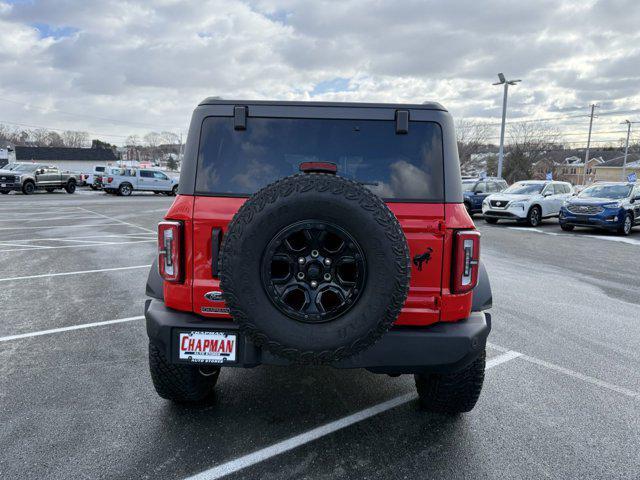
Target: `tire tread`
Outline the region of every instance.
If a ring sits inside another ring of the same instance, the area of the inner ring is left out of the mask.
[[[473,409],[480,395],[484,379],[486,359],[486,351],[483,351],[476,360],[461,371],[449,374],[421,374],[415,375],[415,381],[421,407],[425,410],[441,413],[452,414],[467,412]]]
[[[332,363],[359,353],[379,340],[391,327],[396,320],[408,295],[411,269],[408,244],[400,223],[381,198],[355,181],[329,174],[314,173],[294,175],[281,179],[266,186],[245,202],[234,216],[223,240],[219,262],[220,284],[226,304],[241,330],[255,345],[266,349],[275,355],[285,358],[296,364],[323,364]],[[386,236],[396,247],[392,250],[395,258],[394,267],[396,272],[393,292],[390,296],[388,305],[382,319],[378,322],[365,334],[349,344],[333,349],[321,351],[303,350],[284,344],[269,338],[253,323],[243,308],[236,293],[233,276],[227,270],[225,258],[234,254],[233,245],[242,234],[244,228],[269,204],[273,204],[280,198],[311,191],[324,192],[342,196],[348,200],[355,203],[383,227]]]
[[[161,349],[149,342],[149,365],[152,381],[156,391],[160,397],[177,403],[188,404],[202,403],[210,399],[213,395],[215,385],[218,379],[219,373],[209,376],[200,375],[198,367],[193,366],[173,364],[169,363]]]

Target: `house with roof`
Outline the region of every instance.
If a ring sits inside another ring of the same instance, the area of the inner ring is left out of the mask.
[[[623,170],[624,156],[620,156],[607,161],[599,165],[595,166],[595,181],[626,181],[626,177],[632,173],[636,173],[637,178],[640,178],[640,158],[637,154],[633,155],[629,154],[627,160],[626,167],[623,175]]]
[[[87,173],[93,170],[94,165],[105,165],[114,164],[118,160],[113,150],[109,148],[82,148],[60,147],[37,147],[15,146],[15,162],[31,162],[57,166],[62,171],[70,171],[80,173]]]
[[[570,156],[559,162],[554,162],[554,178],[560,180],[569,182],[574,185],[588,185],[594,182],[595,178],[595,167],[605,163],[602,157],[593,157],[588,160],[586,167],[586,178],[585,175],[585,164],[584,160],[577,156]]]

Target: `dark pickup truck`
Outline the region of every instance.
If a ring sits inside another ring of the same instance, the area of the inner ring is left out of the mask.
[[[78,178],[75,174],[60,172],[58,167],[39,164],[25,164],[16,164],[9,170],[0,170],[0,194],[7,194],[11,191],[21,191],[25,194],[32,194],[38,189],[43,189],[48,192],[52,192],[57,189],[65,189],[66,192],[71,194],[75,192],[78,182]]]

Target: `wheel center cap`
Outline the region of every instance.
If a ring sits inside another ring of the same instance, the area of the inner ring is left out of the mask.
[[[315,263],[313,263],[308,266],[307,271],[307,275],[310,279],[315,280],[319,279],[321,275],[321,269],[319,265]]]

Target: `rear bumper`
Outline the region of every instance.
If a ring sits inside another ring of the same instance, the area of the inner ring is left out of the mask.
[[[336,368],[365,368],[376,373],[398,374],[432,372],[453,372],[463,368],[475,360],[486,346],[486,340],[491,328],[491,315],[485,312],[473,312],[468,318],[457,322],[444,322],[421,328],[398,327],[387,332],[376,344],[357,355],[332,364]],[[177,311],[166,307],[162,301],[157,299],[148,299],[145,304],[146,326],[149,340],[164,351],[166,356],[173,363],[178,363],[176,331],[180,329],[223,331],[236,334],[238,339],[237,362],[224,366],[249,368],[261,365],[289,365],[290,362],[256,346],[243,336],[235,322],[206,319],[192,313]]]

